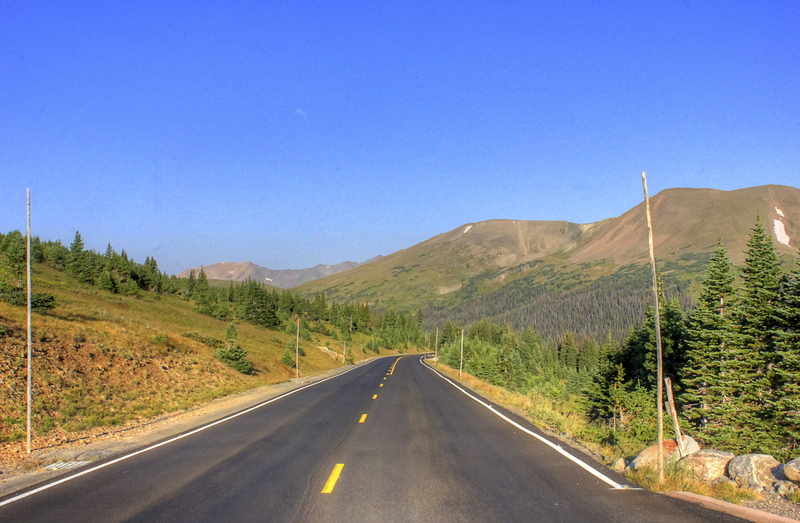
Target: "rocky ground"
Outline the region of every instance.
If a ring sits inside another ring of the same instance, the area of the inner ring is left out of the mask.
[[[773,514],[793,519],[800,521],[800,505],[791,502],[783,496],[776,493],[761,494],[761,499],[744,501],[742,505]]]

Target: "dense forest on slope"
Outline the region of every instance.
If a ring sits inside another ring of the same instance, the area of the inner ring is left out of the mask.
[[[796,457],[800,443],[800,387],[800,332],[800,269],[783,272],[771,240],[758,219],[752,230],[744,264],[737,269],[731,265],[721,239],[707,266],[697,307],[686,315],[677,298],[667,299],[660,287],[660,312],[665,376],[672,380],[684,427],[705,446],[741,453],[767,453],[784,460]],[[566,331],[557,343],[528,326],[519,333],[508,323],[497,324],[484,318],[468,326],[461,360],[460,325],[446,320],[440,361],[500,386],[552,402],[580,401],[583,413],[594,421],[585,427],[582,438],[638,449],[655,440],[655,310],[648,304],[643,321],[631,328],[621,345],[609,334],[601,348],[592,337],[580,338]],[[735,288],[737,272],[741,284]]]
[[[610,333],[614,340],[622,341],[632,327],[642,320],[652,295],[651,287],[652,275],[647,265],[627,265],[610,275],[587,281],[580,268],[565,274],[552,269],[516,280],[486,296],[469,298],[452,308],[430,306],[423,311],[430,322],[442,323],[447,317],[465,325],[484,318],[500,324],[507,323],[519,332],[530,326],[545,338],[560,339],[566,331],[572,332],[580,339],[587,337],[602,341]],[[668,298],[675,298],[686,311],[693,306],[689,288],[693,279],[680,273],[663,275],[664,292]]]

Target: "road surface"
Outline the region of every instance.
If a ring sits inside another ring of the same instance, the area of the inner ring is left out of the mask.
[[[543,436],[531,425],[501,409],[495,410],[519,425],[511,423],[423,363],[418,355],[376,360],[335,377],[292,392],[213,425],[127,456],[95,463],[51,484],[32,489],[25,498],[10,496],[0,502],[0,522],[281,522],[285,521],[386,522],[523,522],[733,522],[742,520],[685,502],[640,490],[614,488],[631,484],[572,449],[553,449],[560,442]]]

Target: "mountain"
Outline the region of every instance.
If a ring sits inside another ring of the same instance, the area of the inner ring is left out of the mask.
[[[404,309],[426,308],[426,317],[456,317],[465,322],[486,317],[508,321],[517,326],[546,322],[554,333],[566,327],[580,332],[576,325],[585,319],[564,320],[573,313],[564,310],[558,296],[585,302],[586,314],[594,314],[588,303],[608,301],[610,296],[626,297],[618,306],[631,309],[624,316],[639,316],[646,305],[649,257],[644,201],[620,216],[589,224],[554,221],[491,220],[467,224],[363,266],[299,285],[297,290],[307,296],[324,291],[328,299],[365,302]],[[687,305],[720,235],[734,264],[742,262],[751,229],[759,214],[765,230],[771,232],[777,251],[786,266],[793,268],[800,244],[800,189],[786,186],[764,186],[732,191],[678,188],[663,191],[651,198],[655,254],[669,291]],[[597,320],[595,329],[625,333],[627,323],[612,326],[612,317]],[[599,306],[613,309],[613,303]]]
[[[348,261],[333,265],[317,265],[313,267],[304,269],[274,270],[259,266],[251,262],[224,262],[202,267],[209,280],[221,280],[244,281],[251,279],[280,288],[288,288],[297,286],[310,280],[318,279],[351,269],[378,259],[380,255],[362,263]],[[199,273],[200,267],[182,271],[177,277],[189,277],[190,272],[194,269],[195,275]]]

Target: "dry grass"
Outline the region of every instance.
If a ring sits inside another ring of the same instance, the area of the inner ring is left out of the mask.
[[[209,401],[215,398],[261,386],[288,381],[296,372],[279,361],[287,343],[295,336],[240,323],[238,342],[248,353],[248,359],[255,365],[252,375],[242,375],[213,358],[214,349],[181,334],[189,330],[222,339],[228,323],[193,312],[193,304],[174,296],[160,296],[142,292],[138,298],[117,295],[71,282],[63,273],[38,265],[33,280],[35,291],[53,293],[59,306],[46,314],[33,314],[34,368],[34,427],[37,432],[70,432],[95,427],[124,424],[127,420],[153,417],[168,412],[180,411]],[[0,441],[14,441],[23,437],[27,363],[26,310],[0,301],[0,384]],[[339,349],[340,341],[312,332],[313,342],[301,341],[307,355],[300,360],[300,376],[317,374],[343,364],[316,347],[327,344]],[[357,337],[353,344],[356,361],[372,356],[361,352]]]

